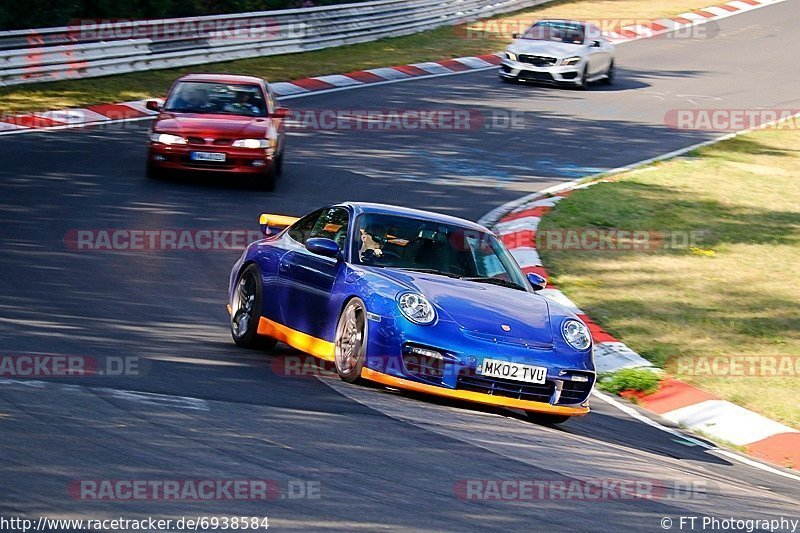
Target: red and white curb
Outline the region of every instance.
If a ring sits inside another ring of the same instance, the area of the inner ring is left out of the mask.
[[[800,470],[800,432],[787,426],[675,379],[663,380],[658,391],[649,396],[635,395],[641,406],[682,427],[746,448],[751,455],[782,466]],[[536,250],[536,234],[541,218],[558,202],[576,190],[593,185],[589,183],[559,187],[554,196],[544,192],[537,196],[529,196],[499,207],[482,218],[479,223],[489,227],[504,241],[517,261],[526,273],[534,272],[550,280]],[[569,309],[580,317],[590,329],[595,346],[595,359],[598,372],[611,372],[627,368],[653,368],[651,363],[595,323],[574,303],[558,289],[549,284],[547,288],[538,293]]]
[[[502,60],[499,54],[487,54],[482,56],[466,57],[400,66],[371,69],[339,75],[330,75],[270,84],[273,90],[282,100],[367,86],[399,82],[422,78],[446,76],[472,71],[491,69],[496,68]],[[43,130],[54,130],[120,122],[151,119],[158,113],[145,108],[146,100],[113,104],[102,104],[79,108],[55,111],[26,113],[0,119],[0,135]]]
[[[548,274],[542,264],[535,248],[537,228],[542,217],[558,202],[572,191],[564,191],[557,195],[534,199],[513,208],[492,225],[493,230],[504,242],[525,273],[533,272],[548,278],[548,287],[539,293],[572,311],[582,319],[590,329],[595,345],[595,359],[598,372],[612,372],[625,368],[652,367],[651,363],[594,323],[591,318],[558,289],[549,284]]]
[[[81,108],[53,111],[29,113],[0,118],[0,135],[42,130],[58,130],[97,124],[122,122],[149,119],[158,113],[145,108],[145,100],[111,104],[99,104]]]
[[[680,14],[676,16],[654,20],[641,24],[622,27],[618,32],[604,32],[605,37],[614,43],[618,43],[647,38],[655,37],[663,34],[682,30],[756,9],[769,5],[781,2],[786,0],[734,0],[729,2],[715,5]]]
[[[500,54],[486,54],[486,55],[457,58],[431,62],[425,62],[401,66],[378,68],[347,73],[348,74],[322,76],[284,82],[271,83],[271,86],[278,96],[298,96],[310,93],[329,92],[363,86],[403,81],[420,78],[451,75],[471,71],[491,69],[500,64],[501,58]]]
[[[498,53],[397,66],[370,69],[342,74],[327,75],[271,84],[274,91],[282,99],[289,99],[356,88],[465,73],[496,68],[501,61],[502,54]],[[100,104],[81,108],[53,111],[28,113],[0,118],[0,135],[15,134],[43,130],[57,130],[104,124],[151,119],[156,113],[145,108],[144,100],[112,104]],[[721,19],[786,0],[734,0],[729,2],[646,23],[623,27],[617,32],[604,32],[605,37],[617,44],[648,38]]]

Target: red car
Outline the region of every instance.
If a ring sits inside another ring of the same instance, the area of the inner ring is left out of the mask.
[[[281,170],[285,143],[285,120],[289,110],[278,106],[268,83],[259,78],[247,76],[208,74],[192,74],[181,77],[173,84],[162,106],[159,101],[147,101],[146,108],[161,112],[151,126],[148,142],[147,177],[156,178],[169,171],[192,171],[229,173],[248,179],[252,185],[271,190]]]

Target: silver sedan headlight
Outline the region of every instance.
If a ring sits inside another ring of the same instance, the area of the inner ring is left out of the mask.
[[[187,144],[187,139],[181,136],[167,133],[157,133],[153,132],[150,136],[151,141],[160,143],[168,145],[182,145]]]
[[[570,66],[578,64],[582,59],[581,57],[577,56],[572,56],[574,57],[569,57],[562,60],[562,65],[565,66]]]
[[[436,314],[432,304],[428,301],[426,297],[419,293],[407,292],[400,295],[397,300],[399,308],[406,318],[415,323],[423,325],[431,324],[436,319]]]
[[[517,54],[514,53],[509,51],[506,51],[505,53],[507,58],[513,61],[517,61]]]
[[[574,348],[582,351],[588,349],[591,345],[591,341],[592,341],[590,332],[586,325],[577,320],[569,319],[564,322],[562,326],[562,333],[563,337],[568,344]]]

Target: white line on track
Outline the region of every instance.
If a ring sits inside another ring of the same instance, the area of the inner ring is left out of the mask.
[[[63,392],[97,392],[106,393],[115,398],[128,401],[151,404],[156,404],[166,407],[205,411],[209,411],[208,403],[204,399],[182,396],[178,396],[103,387],[92,387],[39,380],[5,379],[0,379],[0,386],[19,386],[40,389],[53,388]]]

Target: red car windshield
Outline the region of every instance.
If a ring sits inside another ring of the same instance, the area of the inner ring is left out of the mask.
[[[165,111],[174,112],[220,114],[247,116],[267,116],[267,109],[265,99],[260,87],[256,85],[233,84],[223,83],[185,81],[177,83],[169,95],[164,107]]]
[[[585,31],[582,24],[566,22],[552,21],[541,21],[536,23],[524,33],[521,38],[532,40],[540,40],[573,44],[583,44],[585,37]]]

